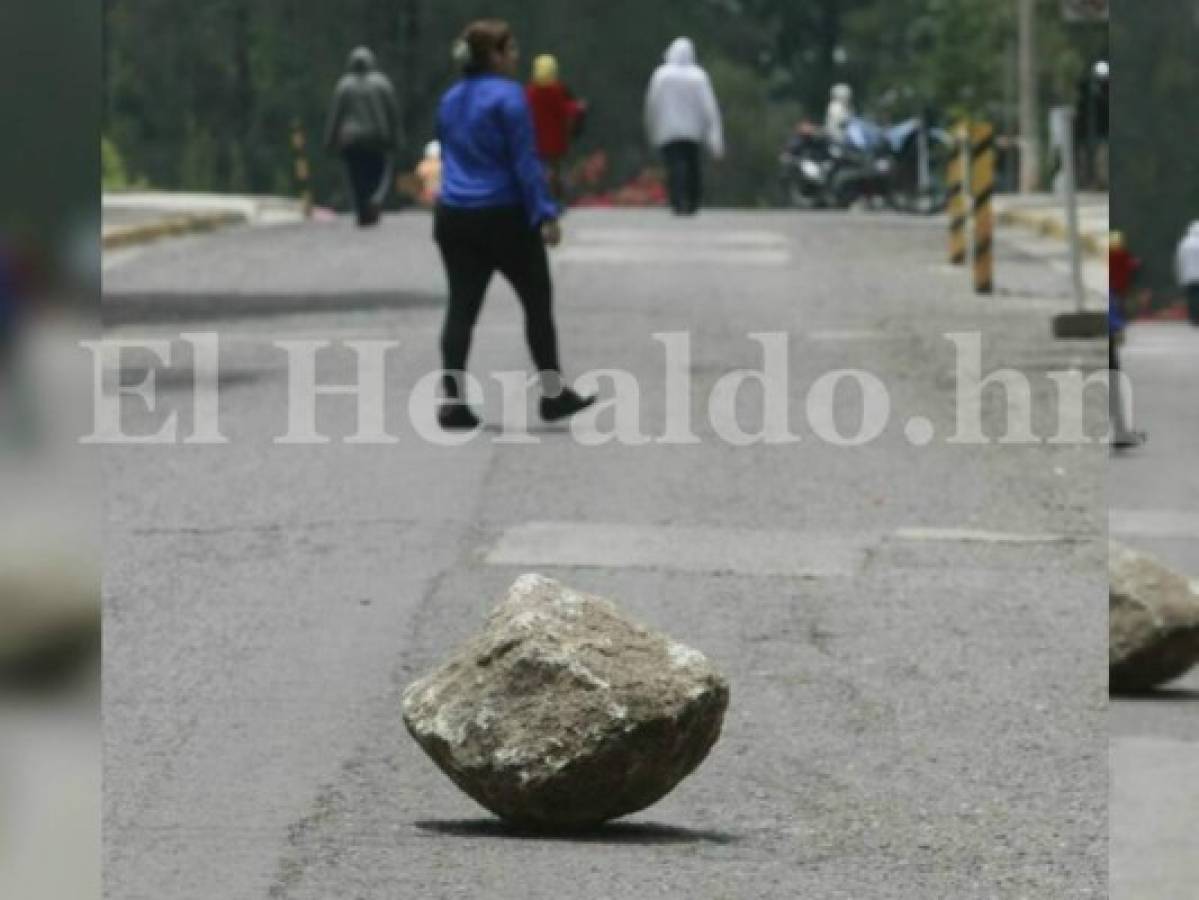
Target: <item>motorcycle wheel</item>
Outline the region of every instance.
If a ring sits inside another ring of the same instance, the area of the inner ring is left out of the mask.
[[[831,186],[827,192],[826,203],[830,208],[840,210],[849,210],[862,194],[852,183],[842,182]]]
[[[822,205],[820,199],[804,191],[803,186],[795,179],[788,179],[783,186],[785,204],[790,208],[801,210],[810,210],[817,209]]]

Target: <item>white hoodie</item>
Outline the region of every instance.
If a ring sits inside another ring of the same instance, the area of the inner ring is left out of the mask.
[[[708,74],[696,62],[695,47],[690,39],[681,37],[673,42],[665,55],[665,62],[657,68],[650,82],[645,105],[646,126],[650,141],[657,148],[673,141],[685,140],[704,143],[715,158],[721,159],[725,152],[721,116]]]
[[[1178,246],[1176,263],[1179,284],[1184,287],[1192,285],[1199,285],[1199,220],[1191,223],[1187,233]]]

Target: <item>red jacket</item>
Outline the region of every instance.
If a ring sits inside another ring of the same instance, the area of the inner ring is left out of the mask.
[[[1111,291],[1122,299],[1126,298],[1142,262],[1122,247],[1117,247],[1109,250],[1109,286]]]
[[[538,154],[543,160],[556,161],[565,156],[569,149],[570,141],[576,123],[583,106],[573,98],[565,86],[559,82],[546,85],[529,84],[526,90],[533,120]]]

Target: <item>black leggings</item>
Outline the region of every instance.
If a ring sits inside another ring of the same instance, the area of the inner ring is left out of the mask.
[[[461,396],[457,374],[465,371],[473,332],[490,279],[497,270],[508,280],[516,292],[524,311],[526,337],[535,364],[540,372],[560,372],[556,333],[552,311],[552,285],[547,254],[539,231],[530,227],[522,207],[504,207],[477,209],[452,208],[439,205],[434,214],[434,234],[446,269],[450,297],[441,338],[441,348],[446,389],[450,396]]]

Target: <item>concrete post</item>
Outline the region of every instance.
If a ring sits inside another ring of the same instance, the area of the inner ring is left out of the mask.
[[[1020,166],[1020,189],[1022,193],[1034,192],[1039,185],[1040,145],[1038,134],[1037,93],[1037,79],[1035,35],[1036,0],[1019,0],[1019,92]]]

